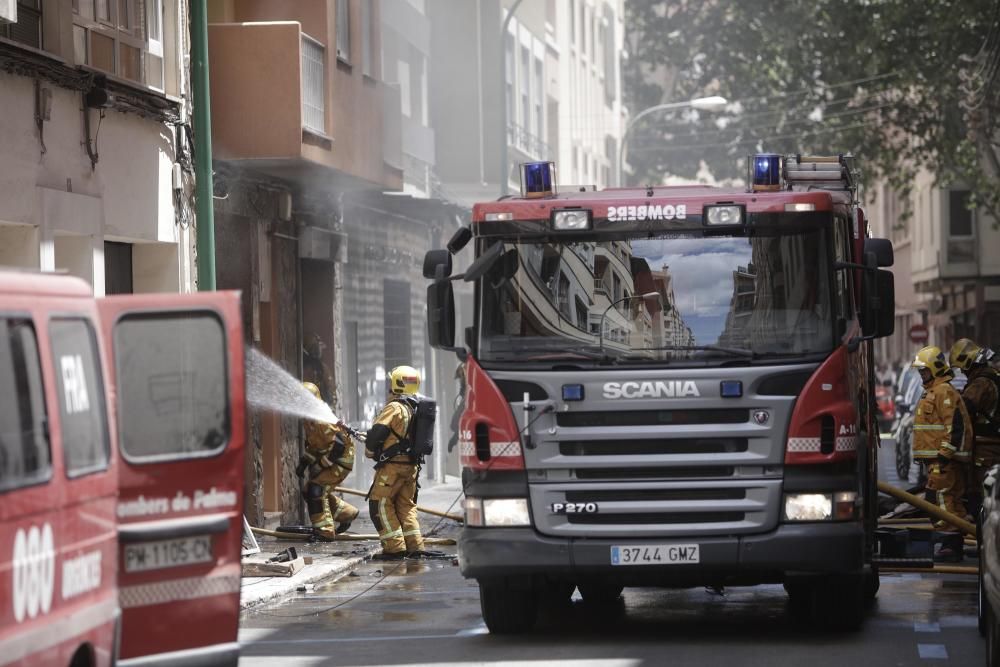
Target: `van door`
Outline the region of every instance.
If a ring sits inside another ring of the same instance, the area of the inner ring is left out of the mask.
[[[113,368],[114,411],[120,452],[119,543],[119,580],[122,621],[121,657],[123,665],[140,658],[142,665],[164,663],[234,666],[238,660],[237,638],[240,594],[244,448],[245,438],[244,354],[238,292],[216,292],[187,295],[132,295],[107,297],[98,301]]]

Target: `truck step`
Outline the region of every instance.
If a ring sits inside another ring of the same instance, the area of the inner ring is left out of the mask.
[[[923,569],[935,567],[933,558],[923,557],[889,557],[873,556],[871,565],[881,567]]]

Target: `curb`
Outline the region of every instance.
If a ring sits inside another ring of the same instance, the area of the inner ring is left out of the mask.
[[[376,542],[366,548],[366,552],[345,557],[338,557],[325,562],[317,560],[292,577],[269,577],[251,578],[251,583],[245,583],[241,586],[240,611],[243,612],[265,604],[282,600],[295,594],[299,586],[317,583],[344,575],[381,550],[380,544]]]

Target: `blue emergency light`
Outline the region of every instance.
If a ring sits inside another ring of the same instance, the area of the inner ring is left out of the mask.
[[[521,196],[525,198],[537,198],[555,195],[555,162],[532,162],[520,164],[521,180]]]
[[[751,157],[751,191],[776,191],[781,189],[781,158],[780,154],[766,153],[764,154],[757,154]]]
[[[582,384],[575,384],[571,385],[562,385],[562,397],[564,401],[582,401],[584,398],[584,388]]]

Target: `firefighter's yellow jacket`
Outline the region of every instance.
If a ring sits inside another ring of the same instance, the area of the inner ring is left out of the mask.
[[[959,393],[950,383],[950,376],[936,378],[927,386],[917,406],[914,422],[913,455],[915,459],[935,459],[939,456],[960,462],[970,462],[973,443],[973,434],[971,420]]]

